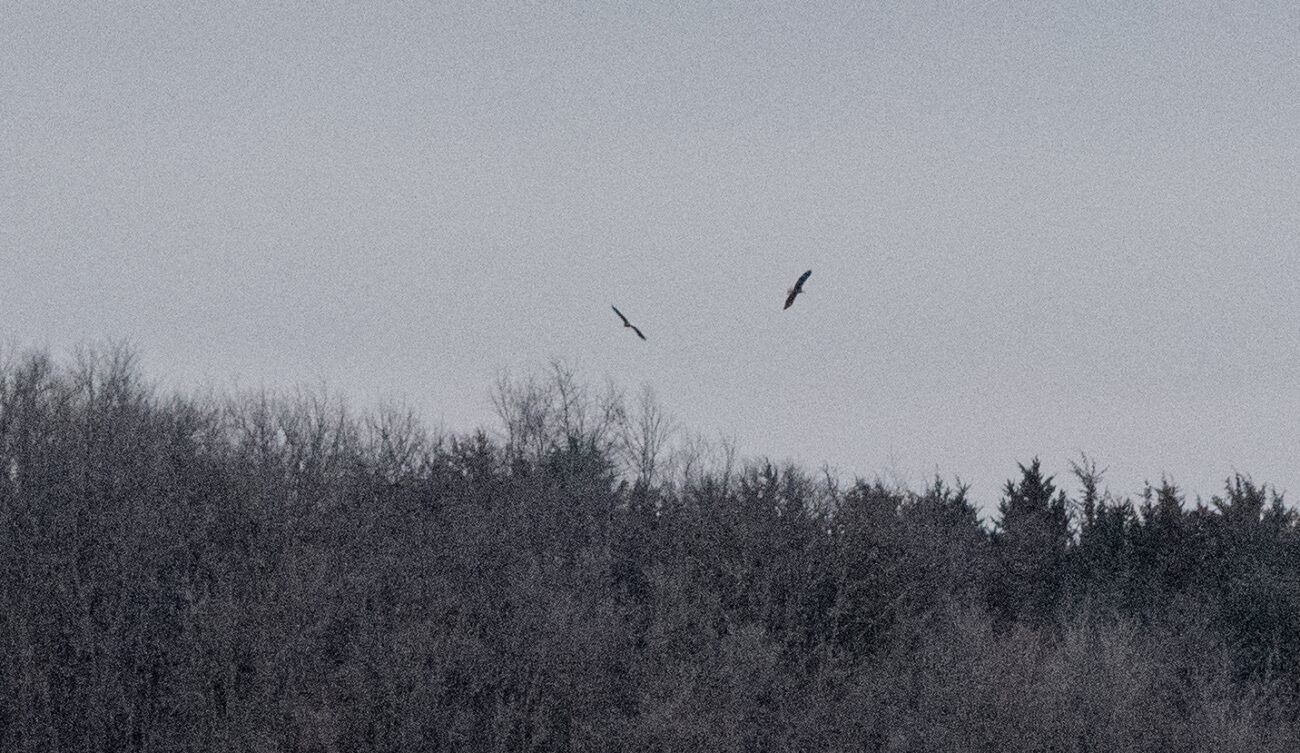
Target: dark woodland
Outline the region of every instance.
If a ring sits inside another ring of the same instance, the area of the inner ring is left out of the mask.
[[[529,378],[501,378],[493,394],[501,425],[463,436],[430,432],[400,408],[360,416],[320,393],[175,396],[149,385],[127,348],[111,347],[60,362],[37,351],[0,364],[0,751],[1210,751],[1300,751],[1300,533],[1295,512],[1270,487],[1236,475],[1210,500],[1192,499],[1168,480],[1131,499],[1109,493],[1098,465],[1081,456],[1067,477],[1051,478],[1029,457],[982,519],[963,486],[937,479],[920,491],[759,460],[742,461],[728,443],[683,438],[648,390],[633,397],[581,383],[562,363]]]

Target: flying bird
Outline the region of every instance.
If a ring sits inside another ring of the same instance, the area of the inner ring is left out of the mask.
[[[646,338],[642,332],[635,326],[630,323],[626,316],[624,316],[615,306],[610,306],[619,317],[622,320],[624,327],[630,328],[635,332],[638,337],[644,341]]]
[[[788,309],[793,303],[798,295],[803,292],[803,285],[812,273],[812,270],[807,270],[800,276],[794,286],[790,288],[783,308]]]

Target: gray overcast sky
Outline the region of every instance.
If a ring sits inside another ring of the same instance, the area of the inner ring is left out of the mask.
[[[1129,494],[1166,473],[1193,495],[1217,493],[1234,469],[1300,494],[1300,4],[1284,2],[896,3],[279,3],[0,3],[0,338],[65,353],[80,342],[128,337],[150,376],[171,387],[325,384],[360,408],[382,398],[403,400],[449,430],[491,424],[490,387],[502,368],[523,374],[561,356],[597,382],[608,376],[630,391],[649,383],[685,427],[737,437],[742,453],[837,467],[845,477],[894,469],[918,487],[936,471],[971,482],[977,502],[996,502],[1001,484],[1036,453],[1060,479],[1081,449],[1109,468],[1110,489]],[[806,296],[782,312],[785,288],[811,267]],[[618,325],[611,302],[648,334],[644,344]]]

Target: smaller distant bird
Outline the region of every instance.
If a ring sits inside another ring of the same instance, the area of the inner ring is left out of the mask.
[[[638,337],[644,341],[646,338],[642,332],[635,326],[630,323],[626,316],[624,316],[615,306],[610,306],[619,317],[622,320],[624,327],[630,328],[635,332]]]
[[[794,286],[790,288],[783,308],[788,309],[793,303],[798,295],[803,292],[803,286],[806,280],[810,277],[812,270],[807,270],[800,276]]]

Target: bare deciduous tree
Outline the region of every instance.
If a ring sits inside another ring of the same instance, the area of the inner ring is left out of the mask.
[[[544,378],[531,374],[523,378],[516,378],[504,372],[498,376],[491,400],[503,430],[505,451],[508,457],[536,462],[554,450],[566,448],[571,440],[592,444],[603,452],[609,452],[622,440],[627,417],[623,394],[612,381],[607,381],[602,392],[596,393],[579,379],[574,368],[560,359],[551,360]]]
[[[413,410],[390,405],[382,405],[375,416],[368,417],[365,422],[367,436],[365,445],[373,449],[372,461],[375,472],[386,482],[390,484],[422,473],[428,462],[430,440]]]
[[[668,444],[676,430],[675,423],[660,404],[652,387],[646,384],[640,392],[635,412],[625,417],[621,427],[621,447],[627,468],[638,483],[653,487],[658,477],[660,463]]]

